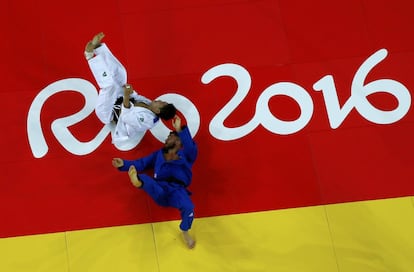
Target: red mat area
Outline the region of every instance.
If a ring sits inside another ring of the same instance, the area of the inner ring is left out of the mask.
[[[43,106],[33,107],[34,99],[52,83],[71,78],[85,79],[96,86],[83,55],[85,43],[97,32],[105,31],[107,44],[128,69],[129,81],[144,95],[152,99],[167,93],[176,93],[189,99],[197,109],[200,116],[199,128],[195,137],[199,147],[199,156],[194,169],[194,179],[191,187],[198,217],[402,196],[414,195],[412,141],[414,114],[410,105],[414,80],[411,74],[414,57],[413,3],[407,0],[385,1],[356,0],[340,3],[324,0],[310,2],[285,0],[237,1],[203,1],[175,0],[143,3],[125,0],[60,3],[49,1],[36,2],[19,0],[3,3],[0,10],[3,39],[1,46],[4,56],[2,67],[4,86],[0,92],[4,115],[1,142],[0,237],[159,221],[179,218],[175,210],[158,208],[143,192],[135,190],[129,183],[126,174],[117,172],[111,165],[111,157],[137,158],[155,150],[163,145],[149,132],[135,150],[121,152],[111,145],[109,136],[93,150],[82,155],[76,155],[65,149],[50,128],[55,120],[79,112],[88,100],[83,95],[86,85],[68,84],[69,88],[45,97]],[[331,128],[323,92],[313,90],[315,84],[328,74],[332,76],[340,108],[356,97],[364,97],[365,86],[353,93],[351,86],[356,72],[366,60],[380,49],[386,49],[388,54],[368,71],[362,85],[377,81],[378,90],[365,99],[377,109],[384,112],[368,115],[382,120],[390,116],[389,111],[409,106],[387,124],[377,124],[365,117],[354,107],[345,116],[337,129]],[[103,127],[92,111],[69,128],[74,137],[82,142],[91,142]],[[40,136],[33,128],[41,125],[48,148],[43,156],[35,157],[28,139],[30,133]],[[208,84],[201,79],[211,68],[230,63],[229,76],[218,76]],[[303,123],[293,132],[279,133],[288,123],[266,124],[276,119],[293,122],[303,117]],[[236,106],[224,112],[223,123],[213,121],[231,102]],[[257,124],[242,131],[242,127],[255,118]],[[30,113],[41,118],[28,124]],[[263,97],[273,91],[288,94]],[[400,102],[396,96],[405,93],[404,100]],[[239,129],[237,133],[228,132],[226,128]],[[380,78],[394,83],[387,86]],[[300,97],[288,97],[296,92]]]

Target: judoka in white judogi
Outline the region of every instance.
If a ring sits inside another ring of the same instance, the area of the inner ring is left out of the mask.
[[[136,91],[124,90],[132,87],[127,82],[127,73],[125,68],[117,58],[112,53],[106,44],[99,41],[104,37],[102,33],[96,35],[92,41],[88,43],[85,52],[85,56],[87,60],[91,71],[100,89],[95,108],[95,113],[102,123],[109,125],[116,124],[112,132],[112,143],[116,145],[119,149],[127,149],[131,147],[131,143],[139,141],[143,136],[147,130],[155,126],[160,117],[165,120],[169,120],[175,116],[176,109],[173,105],[162,101],[153,101],[139,94]],[[128,98],[128,102],[122,103],[117,103],[114,110],[114,104],[119,101],[120,97]],[[129,91],[129,95],[123,96]],[[91,46],[94,50],[89,50]],[[133,102],[129,102],[130,97]],[[118,106],[118,111],[115,110]]]

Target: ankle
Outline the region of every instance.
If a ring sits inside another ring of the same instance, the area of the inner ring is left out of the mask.
[[[88,60],[89,60],[94,57],[94,53],[92,52],[86,51],[85,49],[84,55],[87,61]]]
[[[130,176],[131,182],[133,185],[134,186],[138,188],[141,188],[143,183],[142,182],[139,178],[138,176],[132,176],[131,178]]]

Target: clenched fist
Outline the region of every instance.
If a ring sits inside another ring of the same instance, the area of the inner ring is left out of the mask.
[[[124,161],[122,159],[118,158],[113,158],[112,161],[112,165],[116,168],[122,167],[124,165]]]

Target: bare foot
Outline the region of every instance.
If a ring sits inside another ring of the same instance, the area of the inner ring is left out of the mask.
[[[183,236],[187,246],[189,249],[193,249],[195,247],[195,243],[196,243],[190,235],[189,235],[188,231],[183,231]]]
[[[92,53],[94,49],[95,49],[100,46],[101,42],[105,35],[102,31],[94,36],[92,40],[87,43],[85,48],[85,52]]]
[[[140,188],[142,186],[142,182],[138,179],[136,168],[132,165],[131,165],[128,172],[129,177],[131,182],[135,187]]]

